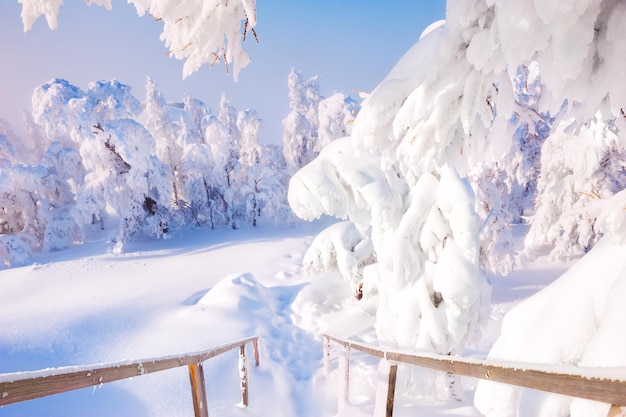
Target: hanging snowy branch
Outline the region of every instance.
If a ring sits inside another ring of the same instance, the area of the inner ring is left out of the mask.
[[[239,71],[251,62],[247,53],[243,50],[242,43],[246,40],[247,32],[251,31],[258,43],[258,38],[254,27],[256,23],[256,9],[255,0],[197,0],[182,2],[175,0],[129,0],[135,7],[139,16],[148,15],[158,21],[162,21],[164,25],[160,38],[168,49],[167,55],[185,61],[183,68],[183,79],[199,70],[203,64],[214,65],[216,56],[223,59],[228,72],[232,67],[233,77],[237,82]],[[29,31],[39,16],[44,15],[51,30],[57,28],[57,17],[63,0],[18,0],[22,5],[21,17],[24,25],[24,32]],[[95,4],[111,10],[111,0],[86,0],[87,4]],[[245,21],[243,32],[241,23]]]

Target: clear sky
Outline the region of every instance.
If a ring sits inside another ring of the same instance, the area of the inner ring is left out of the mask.
[[[280,142],[281,122],[289,111],[287,77],[292,67],[307,77],[320,75],[321,92],[325,97],[337,91],[356,96],[352,90],[371,91],[418,38],[422,30],[434,21],[445,18],[445,0],[257,0],[259,45],[249,38],[244,47],[254,61],[240,72],[238,84],[226,75],[223,63],[211,69],[207,66],[186,79],[182,79],[182,62],[165,56],[166,48],[159,38],[163,25],[146,16],[138,17],[134,7],[121,0],[114,0],[111,12],[101,7],[87,6],[83,0],[67,0],[60,10],[57,30],[50,30],[44,18],[40,18],[29,32],[24,33],[20,16],[21,6],[16,0],[1,0],[0,5],[0,118],[10,123],[16,133],[21,134],[22,109],[31,110],[30,99],[34,88],[54,78],[63,78],[83,89],[92,81],[114,78],[131,86],[136,97],[144,100],[146,75],[150,75],[168,100],[181,101],[186,91],[206,103],[216,113],[221,94],[226,93],[237,110],[256,109],[263,120],[262,139],[266,142]]]

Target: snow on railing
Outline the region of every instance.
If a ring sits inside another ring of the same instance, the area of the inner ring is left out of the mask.
[[[348,402],[349,382],[349,366],[350,348],[381,358],[380,373],[382,369],[389,376],[386,390],[377,389],[377,395],[374,413],[375,417],[383,416],[392,417],[397,368],[397,363],[402,363],[419,366],[439,371],[534,389],[613,404],[613,408],[626,405],[626,367],[606,368],[592,368],[487,360],[394,350],[345,340],[324,334],[324,364],[327,370],[330,362],[330,345],[331,341],[343,346],[344,352],[339,355],[339,406],[340,410]]]
[[[248,338],[202,351],[177,355],[146,359],[125,361],[103,364],[79,366],[72,366],[32,371],[0,374],[0,406],[6,405],[92,386],[98,386],[106,383],[170,369],[188,365],[194,408],[195,417],[208,417],[208,412],[203,364],[207,360],[234,349],[239,348],[239,374],[241,379],[242,405],[248,406],[248,372],[246,352],[246,345],[252,342],[254,351],[255,365],[259,367],[258,336]]]

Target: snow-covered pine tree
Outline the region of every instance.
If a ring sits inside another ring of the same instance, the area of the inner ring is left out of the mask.
[[[625,71],[622,64],[626,48],[619,40],[625,33],[626,6],[621,2],[582,1],[565,8],[559,2],[520,2],[513,0],[463,0],[448,3],[446,23],[431,26],[365,101],[350,134],[351,148],[345,144],[327,147],[320,156],[291,179],[290,202],[298,215],[306,219],[326,214],[351,220],[365,238],[371,238],[378,262],[364,270],[364,284],[371,280],[378,290],[377,331],[382,341],[409,348],[432,349],[442,353],[459,352],[478,330],[487,308],[489,289],[479,267],[479,219],[467,180],[475,178],[479,196],[489,207],[482,213],[500,215],[492,225],[492,237],[502,225],[531,214],[535,186],[539,204],[533,222],[561,205],[564,197],[591,200],[584,210],[555,222],[557,232],[547,234],[563,242],[574,242],[586,251],[593,235],[609,234],[623,243],[626,218],[623,211],[625,196],[621,182],[623,167],[615,162],[624,149],[618,138],[626,123],[621,104],[626,98],[626,84],[613,81]],[[585,138],[589,147],[562,147],[562,135]],[[534,90],[529,72],[538,69],[540,90]],[[564,166],[583,168],[577,173],[560,172]],[[491,174],[495,181],[491,191],[486,188]],[[525,95],[515,91],[524,82]],[[541,157],[541,173],[536,172]]]
[[[188,93],[186,93],[183,102],[184,107],[183,108],[186,115],[184,119],[186,130],[186,144],[201,144],[205,143],[205,133],[208,126],[212,121],[213,116],[209,108],[201,101],[194,98]]]
[[[239,186],[239,192],[242,201],[245,206],[245,221],[250,222],[253,226],[257,226],[257,219],[261,215],[262,203],[258,198],[261,188],[261,182],[266,174],[262,172],[261,165],[261,146],[259,141],[259,137],[261,128],[261,120],[255,110],[246,110],[239,112],[237,120],[237,129],[240,133],[239,150],[239,165],[241,169],[240,178],[242,182]]]
[[[155,139],[157,148],[157,155],[170,169],[169,177],[174,191],[174,201],[177,206],[184,205],[179,194],[179,190],[182,185],[180,175],[180,162],[187,139],[188,133],[188,123],[186,119],[187,114],[182,107],[168,104],[165,98],[157,88],[156,82],[149,76],[146,81],[145,126]]]
[[[533,213],[537,196],[537,181],[539,177],[541,152],[543,144],[550,131],[553,120],[549,114],[540,114],[537,105],[541,95],[541,83],[537,63],[533,61],[528,65],[520,66],[511,76],[514,106],[510,118],[500,117],[495,119],[490,130],[491,137],[496,137],[502,139],[491,146],[501,147],[502,158],[477,163],[469,169],[468,178],[476,195],[476,211],[481,221],[480,239],[481,243],[481,264],[484,269],[496,273],[507,274],[515,268],[524,245],[523,236],[526,220]]]
[[[228,205],[225,199],[226,191],[229,187],[234,175],[234,171],[237,166],[236,151],[233,147],[233,140],[226,127],[217,117],[212,116],[208,123],[205,133],[206,146],[209,147],[212,158],[212,164],[207,181],[206,188],[210,196],[210,208],[211,224],[215,225],[224,223],[228,223]]]
[[[537,187],[540,196],[525,242],[530,256],[550,254],[553,259],[566,260],[578,257],[588,252],[600,239],[606,233],[612,231],[596,224],[599,215],[587,209],[604,199],[608,199],[626,188],[626,140],[612,121],[605,121],[599,114],[595,119],[580,127],[577,132],[572,132],[568,124],[560,124],[551,134],[545,142],[541,158],[541,169]]]
[[[253,167],[251,174],[255,186],[258,191],[257,198],[260,202],[262,208],[261,212],[264,218],[272,220],[276,223],[287,224],[291,223],[295,218],[287,202],[287,193],[288,175],[286,169],[281,147],[275,144],[266,144],[262,146],[260,159],[258,168]]]
[[[27,165],[12,163],[5,159],[0,165],[0,233],[0,256],[4,266],[13,266],[25,262],[34,250],[49,251],[63,249],[73,244],[83,242],[80,228],[72,214],[75,202],[75,187],[81,184],[84,171],[80,156],[76,150],[62,147],[61,143],[53,142],[39,164]]]
[[[156,145],[152,136],[141,124],[134,120],[142,110],[140,102],[132,95],[130,87],[115,81],[103,81],[90,83],[87,93],[63,80],[53,80],[36,89],[33,98],[33,113],[36,122],[41,125],[49,138],[53,137],[68,141],[80,152],[82,163],[87,171],[84,183],[78,191],[77,204],[73,212],[80,224],[102,223],[107,216],[107,207],[111,207],[120,217],[117,235],[118,249],[126,242],[139,232],[159,236],[167,230],[168,214],[172,188],[168,180],[166,167],[156,156]]]
[[[290,107],[291,111],[283,121],[283,153],[287,166],[288,172],[293,173],[311,161],[317,154],[319,131],[319,121],[318,117],[320,97],[319,88],[319,78],[315,76],[305,80],[302,74],[292,69],[288,77]]]
[[[221,141],[223,148],[218,154],[223,155],[217,159],[224,161],[223,167],[227,175],[227,181],[228,187],[235,183],[237,173],[239,169],[238,165],[239,163],[240,133],[237,125],[238,113],[236,109],[230,104],[230,100],[227,96],[223,94],[220,101],[220,111],[218,117],[219,122],[225,127],[226,131],[225,141]]]
[[[237,124],[241,139],[239,153],[239,165],[241,169],[241,182],[239,193],[245,204],[246,221],[256,226],[259,217],[263,216],[276,222],[289,220],[289,213],[285,210],[286,194],[284,183],[285,172],[281,154],[277,150],[277,146],[265,146],[260,143],[261,120],[256,111],[247,110],[239,113]]]

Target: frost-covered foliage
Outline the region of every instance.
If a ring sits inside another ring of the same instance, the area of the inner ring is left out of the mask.
[[[409,348],[429,348],[442,353],[459,353],[477,328],[488,303],[489,289],[481,269],[507,273],[515,266],[528,224],[532,224],[526,242],[533,249],[552,252],[556,257],[572,256],[588,250],[604,234],[623,236],[625,212],[614,208],[623,203],[624,171],[621,132],[626,122],[621,104],[626,98],[626,84],[618,81],[623,76],[626,47],[620,40],[625,33],[626,5],[622,2],[585,0],[566,6],[557,1],[523,2],[511,0],[461,0],[447,3],[446,22],[431,26],[362,104],[349,138],[327,146],[315,160],[292,177],[288,198],[297,215],[309,220],[326,214],[349,220],[359,232],[358,241],[371,241],[376,262],[360,270],[353,267],[357,259],[355,234],[347,226],[323,233],[309,252],[308,265],[337,268],[347,280],[357,284],[362,274],[365,294],[378,292],[377,329],[380,340]],[[345,257],[346,248],[356,253]]]
[[[34,90],[32,115],[26,119],[28,139],[20,140],[4,125],[0,125],[0,181],[2,208],[0,215],[2,263],[7,266],[24,262],[34,250],[57,250],[80,242],[94,228],[112,230],[117,250],[121,251],[126,242],[141,236],[160,237],[177,228],[189,223],[214,227],[227,224],[236,227],[246,224],[256,225],[260,218],[288,223],[291,217],[286,201],[284,160],[279,148],[260,144],[261,119],[254,110],[238,112],[224,96],[219,118],[212,114],[205,104],[187,95],[181,103],[167,102],[152,79],[147,80],[145,107],[132,93],[130,87],[114,80],[90,83],[87,92],[61,79],[54,79]]]
[[[169,168],[168,176],[173,188],[174,196],[174,200],[178,205],[180,202],[179,189],[184,186],[182,183],[180,170],[181,160],[187,140],[187,129],[185,118],[185,111],[182,106],[170,105],[158,90],[155,82],[149,76],[146,85],[145,113],[146,117],[145,126],[155,139],[156,143],[156,154]]]
[[[82,242],[82,235],[78,225],[71,213],[74,204],[74,195],[71,184],[68,180],[76,179],[80,182],[84,173],[79,153],[72,149],[65,148],[58,142],[53,142],[38,165],[25,165],[4,161],[0,166],[0,208],[0,234],[2,238],[0,242],[1,260],[5,267],[26,262],[33,250],[40,249],[48,251],[62,249],[71,244]]]
[[[36,122],[43,126],[48,136],[70,138],[82,159],[82,163],[88,172],[76,195],[77,204],[74,214],[81,224],[100,223],[108,216],[107,209],[111,207],[120,218],[116,240],[120,246],[139,232],[158,236],[167,231],[167,216],[164,212],[169,205],[171,186],[167,179],[165,165],[157,158],[155,141],[148,131],[138,122],[134,120],[140,113],[142,108],[140,102],[133,96],[129,87],[116,81],[105,81],[90,83],[88,92],[84,92],[63,80],[54,80],[43,85],[36,90],[33,97],[33,112]]]
[[[333,140],[350,135],[352,129],[352,125],[360,107],[356,101],[342,93],[335,93],[329,97],[320,100],[318,114],[319,127],[318,136],[318,142],[315,151],[318,153]]]
[[[290,107],[291,111],[283,121],[283,152],[289,172],[293,173],[314,159],[328,143],[334,140],[350,134],[355,116],[358,112],[359,106],[354,100],[342,93],[335,93],[326,99],[320,95],[319,77],[315,76],[305,80],[301,73],[292,69],[288,77]]]
[[[41,137],[36,135],[35,140],[18,140],[7,127],[3,127],[0,136],[0,243],[1,261],[4,266],[19,265],[28,260],[33,250],[57,250],[82,241],[82,235],[78,224],[73,217],[72,213],[75,191],[82,183],[85,172],[79,152],[56,141],[50,143],[42,150],[34,148],[35,141],[40,141]]]
[[[319,88],[319,78],[315,76],[307,80],[303,78],[302,74],[292,69],[288,77],[289,99],[289,104],[291,111],[283,121],[283,151],[289,172],[296,171],[311,161],[316,155],[315,151],[317,147],[319,122],[318,116],[320,99]]]
[[[242,46],[250,31],[256,39],[255,27],[256,23],[256,0],[194,0],[182,2],[175,0],[129,0],[135,7],[139,16],[148,15],[163,23],[163,31],[160,37],[169,50],[168,55],[185,61],[183,68],[183,78],[197,71],[205,64],[213,65],[219,61],[224,61],[227,73],[232,68],[234,78],[236,81],[240,70],[250,63],[250,59]],[[29,31],[40,16],[44,15],[50,28],[55,30],[62,0],[18,0],[22,5],[21,15],[25,31]],[[111,0],[86,0],[87,4],[95,4],[111,10]],[[242,21],[244,25],[242,34]]]
[[[221,97],[219,116],[213,115],[203,102],[186,96],[183,103],[168,103],[157,90],[154,82],[148,78],[146,107],[147,125],[157,141],[157,155],[170,167],[176,207],[180,210],[186,211],[196,225],[208,223],[212,228],[219,224],[227,223],[236,228],[245,223],[256,225],[258,217],[278,219],[260,194],[268,193],[283,201],[285,197],[283,186],[283,166],[281,162],[272,164],[260,141],[262,122],[255,110],[236,111],[226,96]]]
[[[609,198],[626,187],[626,143],[623,135],[615,127],[613,123],[607,123],[598,116],[583,126],[575,133],[570,131],[565,123],[560,125],[545,143],[541,160],[542,174],[538,183],[539,192],[542,198],[538,200],[537,208],[526,239],[526,245],[533,254],[540,254],[547,248],[556,259],[578,256],[589,251],[603,234],[614,232],[597,224],[597,215],[585,208],[595,201]]]
[[[332,143],[325,148],[317,159],[294,176],[290,184],[289,201],[298,216],[311,219],[326,214],[348,219],[357,227],[364,242],[370,240],[374,252],[365,258],[377,260],[361,272],[350,266],[356,256],[348,257],[336,250],[335,264],[345,259],[350,262],[338,269],[354,274],[347,278],[357,285],[363,285],[364,294],[378,293],[377,332],[382,341],[398,346],[434,350],[445,353],[460,352],[468,338],[476,337],[488,305],[489,287],[479,268],[479,221],[473,211],[474,197],[470,188],[447,163],[457,161],[434,155],[409,164],[406,153],[398,152],[400,160],[396,160],[394,132],[401,132],[400,124],[409,124],[418,106],[408,95],[427,70],[413,71],[420,61],[426,62],[438,50],[443,36],[440,30],[419,44],[405,56],[388,77],[365,101],[352,129],[352,136]],[[436,153],[436,132],[433,125],[423,139]],[[339,234],[330,240],[346,241],[344,229],[324,232],[328,235]],[[323,250],[312,248],[309,252],[322,256]],[[312,264],[330,264],[322,259]]]

